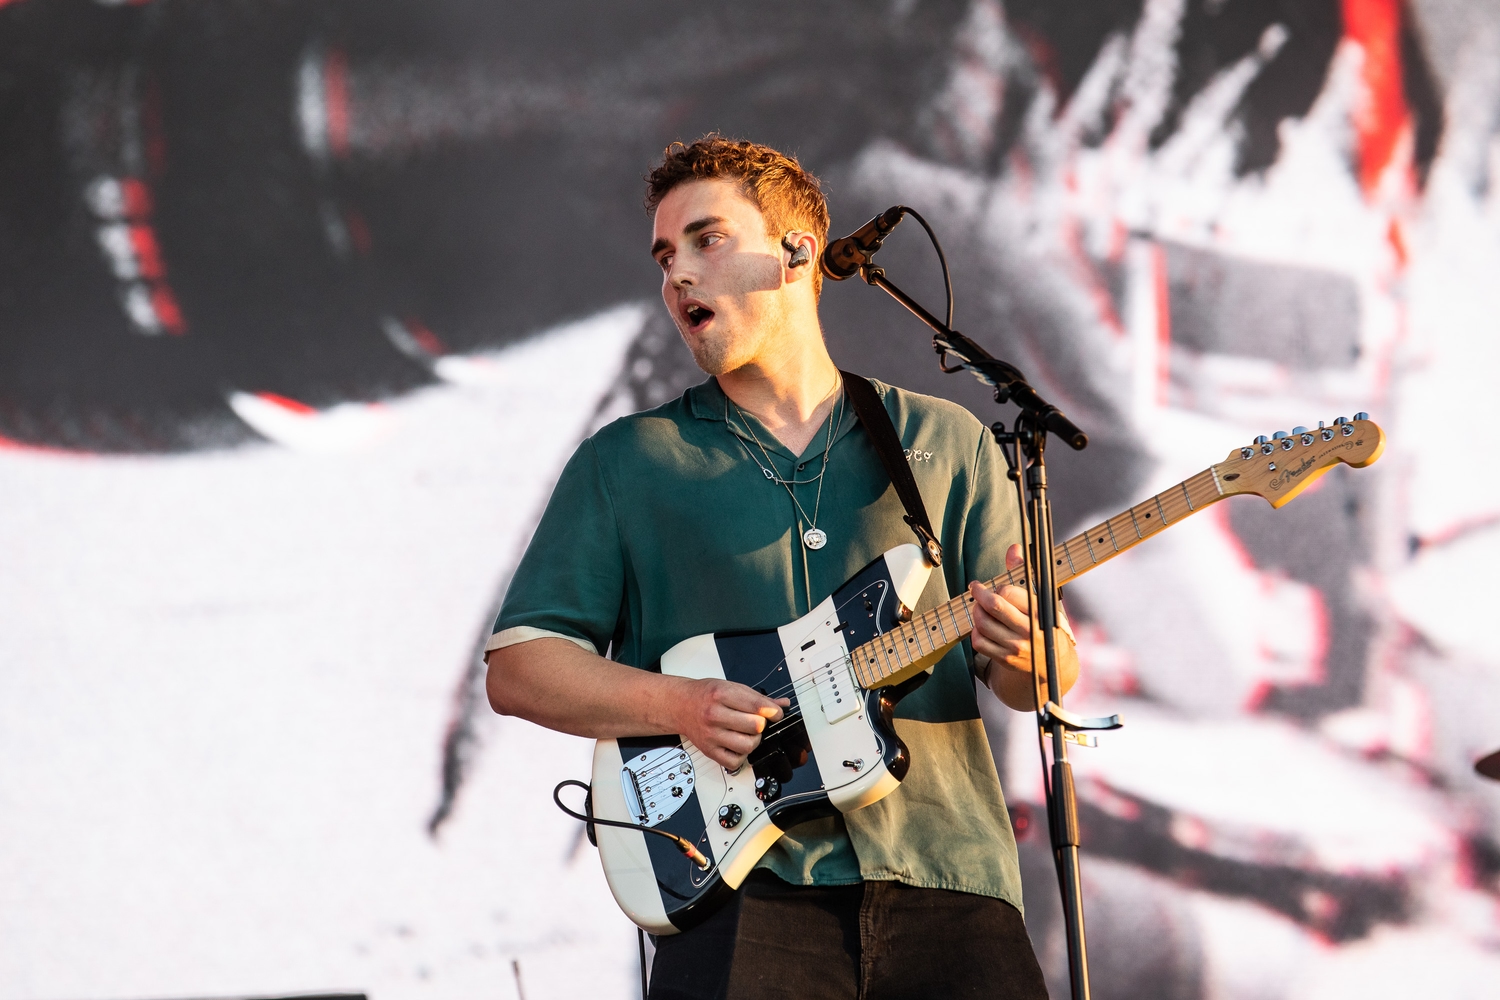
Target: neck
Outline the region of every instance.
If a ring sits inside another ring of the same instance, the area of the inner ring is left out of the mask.
[[[810,316],[786,325],[778,336],[768,339],[767,349],[749,363],[716,377],[720,387],[737,406],[755,416],[794,454],[801,454],[836,402],[837,369],[827,352],[815,311]]]
[[[1213,469],[1206,470],[1102,523],[1053,547],[1054,580],[1059,586],[1182,519],[1226,496]],[[851,651],[851,664],[862,687],[873,688],[904,681],[937,662],[953,645],[970,635],[975,625],[972,616],[973,596],[967,591],[869,641]],[[1024,570],[1019,566],[985,583],[989,587],[1027,584]]]

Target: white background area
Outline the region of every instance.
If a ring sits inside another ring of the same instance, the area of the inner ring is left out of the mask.
[[[486,361],[488,385],[436,386],[382,407],[370,438],[331,455],[272,444],[175,458],[96,458],[0,450],[0,964],[0,995],[8,998],[133,997],[367,990],[375,997],[515,997],[512,960],[518,959],[528,998],[626,996],[637,990],[635,934],[610,897],[593,851],[549,798],[561,778],[588,778],[591,744],[513,720],[483,719],[486,745],[456,812],[433,841],[424,827],[439,797],[442,743],[457,683],[497,599],[497,589],[591,414],[576,401],[603,395],[642,316],[632,307],[550,334]],[[535,377],[564,363],[573,375],[565,387]]]

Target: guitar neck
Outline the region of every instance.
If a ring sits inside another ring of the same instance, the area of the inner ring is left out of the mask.
[[[1053,547],[1053,573],[1058,585],[1064,584],[1225,496],[1212,469],[1207,469]],[[915,665],[927,666],[973,631],[972,596],[965,592],[860,646],[850,653],[857,680],[867,689],[883,686],[899,675],[909,675]],[[988,581],[988,586],[1024,585],[1024,569],[1017,568]]]

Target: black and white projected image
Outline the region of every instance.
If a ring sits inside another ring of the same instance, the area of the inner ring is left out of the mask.
[[[668,142],[715,130],[791,150],[825,180],[837,233],[903,202],[933,222],[953,266],[957,327],[1024,371],[1091,434],[1086,452],[1048,451],[1059,533],[1070,534],[1201,470],[1257,436],[1367,411],[1389,435],[1380,463],[1335,471],[1280,511],[1251,496],[1219,504],[1065,587],[1085,669],[1068,707],[1128,722],[1071,757],[1078,774],[1093,987],[1099,999],[1486,998],[1500,979],[1500,787],[1472,769],[1500,744],[1500,643],[1488,609],[1500,546],[1500,488],[1488,428],[1500,337],[1500,3],[1490,0],[899,0],[701,5],[362,0],[0,0],[0,818],[0,1000],[366,994],[373,999],[638,997],[636,942],[579,827],[550,802],[559,779],[588,777],[591,744],[489,712],[478,654],[507,581],[564,461],[583,436],[620,414],[662,403],[701,378],[659,303],[641,177]],[[972,378],[940,374],[922,326],[877,290],[851,281],[824,287],[823,322],[840,365],[1006,418]],[[1022,853],[1028,926],[1056,997],[1068,990],[1033,722],[981,697]],[[890,238],[880,263],[932,307],[943,292],[933,251],[914,225]]]

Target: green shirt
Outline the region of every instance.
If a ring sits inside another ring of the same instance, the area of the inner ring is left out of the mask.
[[[565,637],[625,664],[653,668],[668,648],[691,636],[716,631],[775,628],[802,615],[891,546],[915,541],[899,500],[868,437],[846,404],[837,406],[801,456],[793,456],[759,421],[735,408],[712,378],[670,403],[614,421],[581,444],[566,466],[506,594],[488,649],[547,635]],[[995,896],[1021,908],[1021,888],[1013,834],[976,701],[967,640],[938,662],[929,681],[897,706],[896,729],[911,751],[912,765],[900,788],[875,804],[839,817],[805,823],[788,831],[760,863],[791,884],[834,885],[882,879]],[[1005,548],[1019,537],[1016,495],[997,445],[981,423],[959,405],[872,382],[894,422],[945,555],[915,610],[921,612],[957,593],[972,579],[988,580],[1002,573]],[[834,420],[820,499],[816,480],[794,486],[802,511],[829,535],[827,547],[813,552],[801,544],[805,518],[782,485],[766,479],[763,466],[792,481],[816,478]]]

